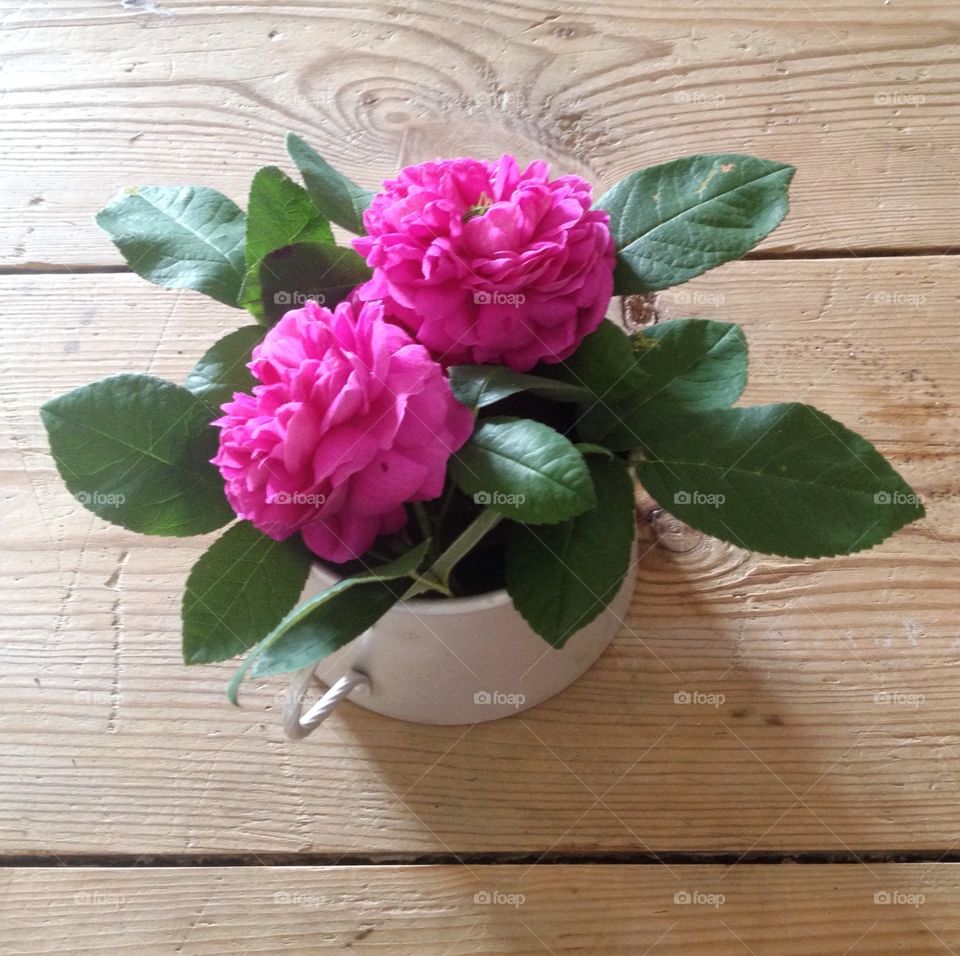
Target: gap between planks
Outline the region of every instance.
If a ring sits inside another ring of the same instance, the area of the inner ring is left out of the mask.
[[[748,253],[736,261],[776,261],[793,262],[809,260],[853,259],[868,259],[954,257],[960,256],[960,243],[947,246],[933,246],[902,248],[894,247],[828,248],[816,250],[761,250]],[[128,266],[121,264],[61,264],[41,262],[25,264],[21,266],[0,266],[0,276],[15,276],[68,275],[127,274],[133,272]]]
[[[604,851],[591,853],[551,852],[377,853],[369,854],[341,853],[292,853],[274,852],[214,854],[49,854],[0,856],[0,869],[25,868],[131,868],[145,869],[171,867],[350,867],[377,866],[495,866],[516,865],[562,866],[574,865],[675,866],[691,865],[712,866],[797,864],[803,865],[938,864],[960,863],[960,849],[953,847],[945,849],[913,850],[873,850],[748,851],[666,851],[662,852]]]

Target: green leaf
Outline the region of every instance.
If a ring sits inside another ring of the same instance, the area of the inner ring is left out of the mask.
[[[316,206],[325,217],[357,235],[365,235],[362,214],[369,205],[375,193],[360,187],[332,167],[300,137],[290,132],[287,138],[288,153],[300,171],[309,194]]]
[[[183,657],[186,664],[206,663],[228,659],[247,650],[267,635],[296,603],[305,583],[313,557],[297,535],[284,541],[276,541],[261,533],[248,522],[240,522],[228,529],[195,563],[187,581],[182,603],[183,635]]]
[[[187,377],[185,387],[204,401],[211,412],[218,412],[222,404],[232,399],[234,392],[250,392],[257,381],[247,367],[254,347],[263,338],[264,330],[261,326],[245,326],[230,333],[219,340],[205,353]]]
[[[749,550],[798,558],[848,554],[874,546],[904,525],[923,516],[924,510],[917,496],[871,444],[812,406],[795,403],[707,411],[665,423],[660,431],[646,434],[637,473],[645,488],[660,505],[694,528]]]
[[[527,419],[497,418],[481,421],[469,442],[450,461],[450,473],[456,484],[478,504],[519,522],[552,523],[564,520],[591,508],[597,503],[585,459],[569,440],[545,424]]]
[[[323,592],[304,602],[287,614],[276,628],[256,646],[233,678],[228,689],[228,698],[235,703],[239,685],[252,666],[256,677],[299,669],[317,662],[364,633],[400,599],[407,586],[394,583],[413,575],[426,555],[430,541],[424,541],[405,555],[368,573],[340,580]]]
[[[278,248],[298,242],[315,242],[334,243],[334,238],[327,219],[321,215],[305,190],[277,167],[267,166],[258,171],[251,184],[248,207],[246,253],[246,264],[248,269],[259,263],[264,256]]]
[[[289,627],[280,641],[265,650],[254,665],[253,676],[260,677],[296,670],[321,660],[362,634],[375,624],[401,597],[404,586],[388,581],[359,582],[355,579],[349,579],[335,585],[326,592],[322,602],[314,605],[308,618]]]
[[[126,374],[111,377],[48,401],[41,410],[56,465],[68,489],[87,508],[108,521],[145,534],[182,536],[206,533],[224,525],[235,517],[227,502],[222,479],[210,461],[217,449],[217,434],[211,426],[207,404],[184,388],[149,376]]]
[[[236,306],[244,273],[245,214],[230,199],[215,190],[204,187],[149,186],[128,189],[117,197],[96,216],[96,222],[111,238],[132,270],[147,280],[164,287],[194,289],[230,306]]]
[[[644,376],[637,366],[631,340],[624,330],[605,319],[596,330],[585,338],[575,352],[563,362],[546,368],[545,372],[587,389],[600,400],[611,402],[630,394],[644,383]]]
[[[324,243],[298,243],[277,249],[263,258],[260,268],[260,281],[264,316],[267,325],[273,325],[289,310],[302,307],[307,299],[312,299],[331,309],[347,297],[354,288],[369,279],[372,274],[362,258],[351,249]]]
[[[600,455],[608,459],[613,459],[616,457],[612,451],[606,447],[588,442],[579,442],[574,445],[584,456],[591,455]]]
[[[590,398],[590,392],[585,388],[565,382],[539,376],[515,372],[503,366],[489,365],[458,365],[448,369],[451,387],[456,398],[462,403],[473,408],[481,408],[514,394],[525,391],[561,402],[583,402]]]
[[[635,338],[636,364],[644,374],[643,384],[627,397],[616,403],[598,403],[585,412],[577,427],[582,436],[617,451],[632,449],[639,445],[645,432],[665,418],[732,405],[740,396],[747,382],[747,342],[738,325],[709,320],[683,319],[652,325]]]
[[[746,155],[721,154],[691,156],[632,173],[599,198],[595,206],[608,211],[617,254],[614,294],[625,295],[665,288],[685,281],[727,261],[739,258],[766,236],[782,221],[788,209],[787,192],[795,167]]]
[[[622,460],[595,458],[588,463],[597,494],[597,503],[595,507],[565,522],[545,527],[531,527],[517,523],[511,526],[506,548],[506,586],[516,608],[538,634],[555,647],[562,647],[568,638],[595,619],[617,594],[629,567],[635,528],[633,484]]]
[[[634,407],[642,402],[686,413],[728,406],[734,403],[742,394],[747,382],[748,349],[746,339],[740,327],[736,324],[702,319],[681,319],[651,325],[635,341],[635,346],[642,344],[636,363],[648,376],[642,396],[632,397],[624,404]]]
[[[241,305],[263,320],[260,281],[260,265],[264,257],[275,250],[294,243],[307,242],[334,243],[333,235],[328,222],[320,213],[305,190],[277,167],[267,166],[258,171],[251,184],[248,208],[246,234],[246,273],[239,299]]]

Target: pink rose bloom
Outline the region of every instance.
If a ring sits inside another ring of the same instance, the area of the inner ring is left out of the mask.
[[[443,492],[448,457],[465,443],[473,428],[473,413],[454,398],[442,367],[402,329],[383,320],[381,306],[340,304],[334,312],[307,301],[304,308],[288,312],[255,349],[249,366],[260,382],[251,395],[237,393],[214,424],[222,428],[216,463],[225,479],[227,498],[237,514],[274,539],[282,540],[300,530],[306,545],[320,557],[340,563],[364,554],[378,535],[398,531],[406,522],[404,502],[434,499]]]
[[[512,155],[505,155],[494,163],[467,158],[429,162],[403,169],[396,179],[386,181],[363,216],[368,236],[354,240],[354,246],[374,270],[374,277],[357,291],[362,300],[383,300],[389,317],[403,324],[444,363],[502,363],[523,372],[540,361],[556,363],[569,356],[603,318],[613,290],[614,249],[606,211],[591,210],[591,186],[579,176],[567,175],[550,181],[548,164],[538,160],[521,171]]]

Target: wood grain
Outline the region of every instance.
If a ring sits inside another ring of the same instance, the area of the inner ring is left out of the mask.
[[[955,915],[960,896],[960,869],[951,865],[799,866],[647,866],[248,868],[21,870],[0,872],[0,911],[5,925],[0,954],[83,954],[215,956],[226,953],[295,954],[373,952],[402,956],[441,954],[448,956],[540,956],[545,953],[618,955],[711,953],[717,956],[823,956],[827,954],[939,954],[958,951],[960,931]]]
[[[210,539],[149,539],[110,525],[84,511],[63,488],[48,455],[37,408],[47,397],[106,374],[139,368],[179,381],[214,337],[242,321],[240,315],[191,293],[164,292],[129,276],[20,276],[0,278],[8,343],[0,360],[2,524],[0,671],[0,854],[310,852],[371,856],[424,853],[670,850],[948,850],[958,841],[960,606],[957,490],[960,278],[950,258],[737,263],[661,298],[664,314],[722,315],[744,323],[753,356],[748,401],[803,398],[873,438],[927,501],[928,517],[870,553],[809,563],[752,556],[674,526],[647,505],[638,589],[624,632],[588,675],[557,698],[519,717],[470,728],[416,727],[347,707],[310,740],[294,745],[279,732],[281,679],[254,685],[235,710],[223,698],[230,665],[183,669],[179,659],[179,601],[187,571]]]
[[[892,249],[942,251],[953,248],[960,214],[958,127],[960,120],[960,6],[919,0],[881,4],[873,0],[731,0],[721,6],[701,0],[666,0],[655,4],[621,0],[565,7],[528,0],[477,3],[470,0],[348,0],[198,4],[188,0],[52,0],[38,5],[2,0],[0,14],[3,83],[0,236],[0,266],[21,269],[120,263],[119,255],[93,225],[92,215],[123,185],[189,182],[216,186],[242,202],[255,169],[270,162],[287,166],[282,135],[293,128],[365,185],[375,185],[402,164],[446,154],[516,152],[522,157],[543,156],[606,187],[634,168],[692,152],[743,151],[797,164],[792,215],[764,247],[767,251]]]

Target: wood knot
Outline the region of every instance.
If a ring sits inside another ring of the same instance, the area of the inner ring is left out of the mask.
[[[623,300],[623,311],[624,323],[628,329],[637,329],[657,323],[660,318],[658,308],[658,294],[652,292],[647,294],[626,296]]]
[[[699,547],[703,543],[704,535],[692,528],[661,508],[654,506],[646,508],[640,507],[640,518],[657,546],[673,553],[688,553]]]

